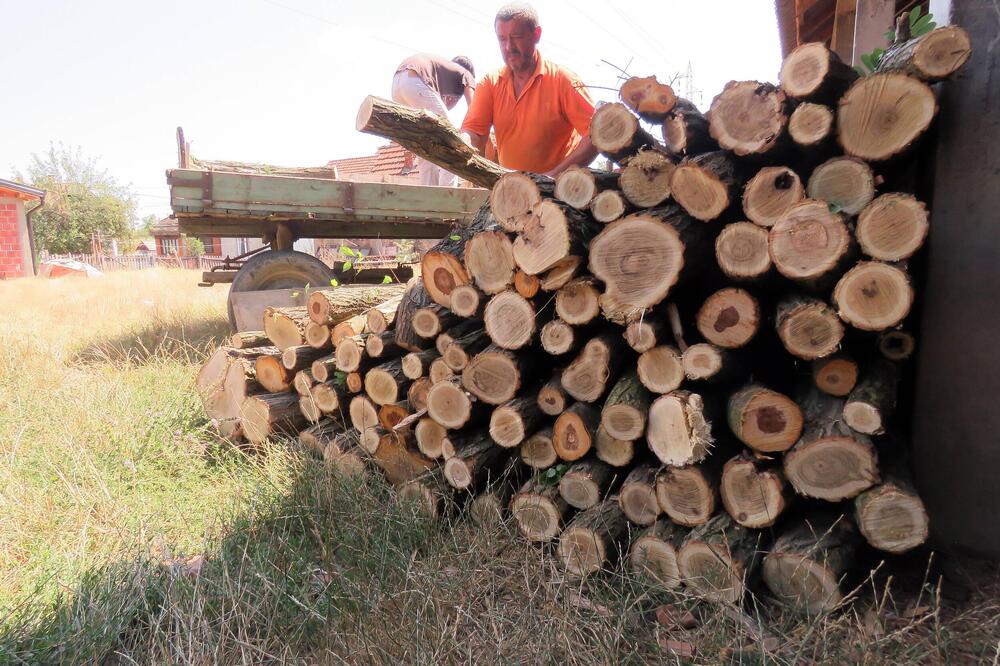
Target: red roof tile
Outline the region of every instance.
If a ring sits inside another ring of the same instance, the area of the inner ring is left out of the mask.
[[[389,144],[379,147],[376,154],[372,156],[357,157],[332,160],[326,166],[337,168],[338,177],[348,176],[354,174],[378,174],[404,176],[416,173],[414,168],[415,156],[409,151],[394,143]]]

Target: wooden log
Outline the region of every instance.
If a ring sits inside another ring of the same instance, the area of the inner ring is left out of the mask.
[[[429,416],[426,416],[419,419],[414,429],[415,441],[419,451],[424,455],[432,459],[438,459],[443,457],[443,450],[442,445],[448,433],[447,429]]]
[[[365,376],[364,381],[365,393],[378,405],[392,404],[403,399],[411,381],[402,372],[402,359],[395,359],[370,369]]]
[[[363,389],[363,376],[358,372],[347,373],[345,380],[345,384],[349,392],[354,393],[360,393]]]
[[[870,76],[859,78],[839,100],[837,112],[837,126],[838,140],[847,155],[870,161],[884,161],[902,154],[908,149],[926,132],[937,112],[936,98],[929,85],[914,78],[898,73],[877,73]]]
[[[532,341],[539,327],[552,316],[553,307],[545,305],[537,306],[514,291],[510,290],[499,293],[491,298],[484,311],[483,319],[486,335],[500,348],[514,350],[522,349]]]
[[[431,304],[431,298],[420,279],[414,277],[408,283],[397,311],[395,325],[395,336],[397,345],[407,351],[412,352],[420,352],[430,346],[430,342],[417,334],[413,327],[413,316],[418,310]]]
[[[254,371],[256,379],[265,390],[272,393],[286,392],[290,390],[295,373],[285,368],[281,361],[281,355],[278,351],[273,354],[259,355],[254,362]]]
[[[878,337],[878,348],[883,357],[893,361],[902,361],[910,358],[915,350],[916,344],[916,340],[912,333],[901,329],[882,331]]]
[[[773,150],[784,133],[788,118],[784,93],[771,84],[754,81],[728,82],[720,94],[713,99],[708,116],[710,134],[723,150],[730,150],[738,156],[761,155]]]
[[[813,383],[818,389],[827,394],[837,397],[845,397],[853,390],[859,375],[858,363],[845,353],[836,353],[827,357],[815,360],[812,365]]]
[[[609,188],[617,188],[618,184],[619,174],[576,166],[571,166],[558,175],[555,180],[554,197],[558,200],[574,208],[581,210],[586,210],[598,194],[603,191],[610,191]]]
[[[378,417],[379,425],[389,431],[396,430],[397,425],[412,414],[410,406],[407,401],[403,400],[396,403],[383,405],[378,409]]]
[[[439,358],[440,354],[436,348],[430,348],[420,352],[412,352],[402,357],[401,367],[404,374],[408,379],[415,380],[428,374],[432,362]]]
[[[553,319],[543,326],[539,335],[539,340],[543,350],[547,353],[554,356],[560,356],[577,350],[581,345],[583,338],[575,328],[561,319]]]
[[[311,394],[304,396],[298,396],[299,411],[308,423],[315,424],[323,419],[323,413],[316,404]]]
[[[617,439],[626,440],[634,440],[639,438],[645,433],[646,415],[650,408],[651,398],[649,391],[642,385],[636,372],[628,372],[620,377],[611,389],[604,403],[601,415],[601,424],[609,435]]]
[[[790,116],[788,126],[788,132],[800,153],[808,156],[819,155],[833,149],[835,144],[834,131],[834,112],[830,107],[820,104],[805,102],[797,106]]]
[[[904,41],[900,40],[887,49],[879,60],[877,72],[900,72],[927,82],[935,82],[949,78],[965,65],[971,55],[972,47],[968,33],[959,25],[946,25],[938,28],[924,35]]]
[[[716,239],[715,248],[716,261],[724,274],[731,279],[738,281],[754,281],[759,280],[768,274],[772,267],[769,251],[767,230],[755,224],[743,221],[726,225]]]
[[[335,348],[343,339],[361,334],[364,330],[366,319],[365,314],[359,314],[352,317],[333,326],[330,330],[330,342]]]
[[[352,425],[360,435],[369,429],[378,426],[378,407],[366,396],[359,395],[351,398],[348,407],[348,415]]]
[[[324,414],[331,414],[340,412],[342,404],[346,402],[346,391],[344,386],[331,381],[332,382],[318,383],[313,386],[309,394],[316,407]]]
[[[773,453],[787,450],[794,445],[802,433],[804,419],[802,411],[796,403],[786,396],[758,384],[749,384],[730,396],[727,409],[727,417],[730,429],[740,441],[756,451],[763,453]]]
[[[334,355],[328,355],[313,361],[310,367],[310,371],[317,382],[327,381],[333,378],[336,368],[336,359]]]
[[[229,346],[235,349],[247,349],[271,346],[271,343],[264,331],[246,331],[242,332],[238,332],[232,335],[229,340]]]
[[[365,338],[365,350],[366,354],[369,358],[386,360],[403,355],[404,350],[396,343],[394,331],[385,331],[380,334],[368,334]]]
[[[477,329],[460,338],[453,340],[447,347],[442,356],[443,362],[453,371],[457,373],[465,369],[473,357],[491,344],[490,339],[482,329]]]
[[[466,244],[464,257],[466,269],[479,289],[489,295],[500,293],[512,286],[514,280],[515,266],[513,255],[513,244],[507,234],[502,229],[478,232]]]
[[[572,507],[582,510],[588,509],[600,503],[606,492],[617,477],[617,473],[610,465],[594,458],[589,457],[573,462],[563,475],[559,482],[559,491],[564,500]]]
[[[560,459],[571,462],[584,457],[592,447],[595,434],[600,422],[600,413],[596,408],[589,404],[582,402],[577,402],[561,413],[557,418],[553,427],[552,445]]]
[[[442,381],[446,381],[452,379],[456,373],[445,363],[444,359],[440,357],[431,362],[428,373],[428,377],[433,385]]]
[[[480,155],[464,141],[449,120],[427,111],[415,109],[375,96],[368,96],[361,105],[356,120],[356,128],[360,131],[388,138],[414,153],[481,187],[490,188],[504,172],[504,168]]]
[[[373,461],[380,467],[391,484],[398,487],[407,482],[420,477],[435,466],[435,462],[425,457],[415,449],[412,432],[404,430],[402,431],[381,433],[376,450],[373,455]]]
[[[664,589],[675,589],[681,585],[681,577],[677,562],[677,552],[686,534],[684,530],[674,525],[668,520],[661,518],[637,534],[630,547],[629,554],[629,567],[633,575],[639,578],[649,580]]]
[[[907,474],[891,472],[882,483],[858,495],[853,502],[855,519],[861,533],[870,545],[882,551],[899,554],[907,552],[926,542],[929,533],[928,517],[924,504],[914,488]]]
[[[739,359],[731,352],[708,343],[698,343],[687,347],[682,356],[682,362],[685,376],[688,380],[716,384],[725,384],[745,377],[745,369]]]
[[[265,334],[278,349],[283,350],[291,346],[306,344],[305,333],[305,327],[309,320],[307,308],[303,307],[269,307],[265,309],[263,316]]]
[[[843,62],[837,54],[821,42],[809,42],[801,45],[792,50],[783,60],[779,76],[781,88],[786,95],[792,99],[829,104],[837,101],[858,77],[858,72],[849,64]]]
[[[738,188],[741,184],[735,163],[729,153],[724,150],[687,157],[674,170],[671,180],[671,192],[673,197],[691,217],[703,222],[709,222],[718,218],[732,206],[737,196]]]
[[[260,444],[272,435],[297,433],[305,423],[299,408],[299,396],[293,393],[282,393],[268,393],[247,397],[240,408],[240,427],[245,437],[253,444]]]
[[[455,228],[452,232],[424,254],[421,260],[421,277],[428,296],[433,302],[444,307],[449,307],[451,303],[451,294],[454,288],[461,285],[471,284],[472,280],[464,264],[464,258],[467,242],[479,232],[497,229],[497,221],[493,216],[488,205],[484,203],[472,220],[467,226]]]
[[[344,433],[343,425],[332,419],[324,419],[300,432],[298,438],[301,448],[309,452],[317,458],[324,459],[327,447],[332,443],[337,446],[336,442]]]
[[[491,345],[475,356],[462,372],[461,379],[463,387],[479,399],[489,405],[500,405],[512,399],[518,392],[524,381],[540,368],[529,365],[527,357],[516,355],[495,345]]]
[[[816,167],[808,180],[806,193],[810,199],[826,201],[829,205],[851,216],[859,214],[874,198],[875,186],[875,177],[871,167],[860,159],[849,157],[834,157]]]
[[[630,466],[636,456],[636,446],[634,440],[618,440],[609,435],[603,426],[599,426],[594,438],[594,451],[597,458],[613,467],[622,468]]]
[[[433,340],[446,329],[458,322],[459,318],[447,309],[435,304],[417,309],[413,314],[411,324],[414,332],[419,336],[427,340]]]
[[[610,189],[599,193],[594,198],[590,205],[590,211],[592,216],[596,221],[606,224],[618,219],[626,214],[631,209],[624,196],[620,191],[614,189]]]
[[[568,573],[582,578],[597,572],[610,563],[621,559],[624,549],[624,544],[628,542],[629,526],[614,498],[610,498],[576,515],[566,527],[559,539],[557,554],[562,565]]]
[[[845,422],[855,431],[869,435],[880,435],[885,433],[887,424],[896,409],[898,386],[900,379],[898,367],[888,361],[883,360],[866,365],[860,381],[849,394],[845,402],[843,414]]]
[[[486,485],[490,477],[495,475],[505,467],[511,455],[511,450],[496,445],[486,433],[479,433],[478,437],[465,443],[456,449],[455,454],[447,459],[444,464],[445,478],[452,487],[458,490],[470,490]]]
[[[743,452],[725,463],[721,474],[720,492],[724,508],[737,523],[745,527],[758,529],[772,526],[786,509],[790,498],[780,469],[766,466],[753,455]]]
[[[513,497],[523,484],[527,473],[530,469],[512,459],[504,471],[468,503],[467,512],[474,524],[482,528],[494,528],[500,525],[506,516]]]
[[[769,246],[772,261],[780,274],[807,286],[825,287],[825,282],[835,277],[846,268],[852,256],[852,238],[842,216],[831,211],[826,202],[806,199],[788,209],[772,227],[769,236]]]
[[[520,270],[516,270],[514,280],[514,287],[518,294],[527,299],[531,299],[538,295],[541,288],[541,281],[539,277],[529,275]]]
[[[358,335],[341,340],[337,346],[334,355],[336,368],[344,373],[358,371],[367,360],[367,353],[363,336]]]
[[[600,313],[600,305],[599,301],[601,294],[594,278],[578,278],[571,281],[556,292],[555,301],[555,312],[565,323],[572,325],[582,325],[592,322]]]
[[[230,366],[240,359],[247,361],[251,368],[256,358],[261,355],[280,356],[280,351],[275,347],[261,347],[249,349],[235,349],[231,347],[221,346],[212,353],[199,370],[196,377],[196,389],[203,400],[216,393],[223,383]]]
[[[403,292],[371,308],[366,314],[366,330],[372,334],[380,335],[388,331],[395,321],[397,311],[402,301]]]
[[[463,321],[437,336],[434,344],[439,354],[443,355],[451,343],[457,339],[462,338],[471,333],[478,330],[483,330],[483,325],[481,321],[471,320]]]
[[[562,530],[564,522],[570,511],[569,506],[559,494],[557,485],[551,485],[539,474],[527,481],[514,496],[511,502],[511,512],[521,532],[530,542],[548,542],[555,538]]]
[[[926,239],[929,227],[927,210],[925,205],[911,195],[900,193],[889,193],[876,198],[863,209],[859,215],[855,230],[855,236],[862,252],[874,259],[893,262],[908,259],[922,247]]]
[[[656,497],[661,510],[675,523],[683,526],[692,527],[706,523],[716,511],[719,481],[717,474],[711,469],[701,464],[682,467],[665,466],[661,469],[656,479]]]
[[[538,275],[553,268],[558,264],[572,256],[582,256],[585,250],[585,245],[599,230],[600,225],[591,219],[589,215],[553,200],[545,199],[535,207],[535,215],[525,223],[523,229],[513,243],[513,257],[518,268],[530,275]]]
[[[703,402],[701,396],[687,391],[675,391],[659,397],[650,405],[646,433],[646,440],[649,448],[661,462],[669,465],[682,466],[698,462],[706,457],[713,442],[710,422],[706,419]]]
[[[553,430],[550,426],[540,430],[525,439],[519,447],[519,455],[524,464],[536,470],[542,470],[551,467],[557,463],[559,459],[552,442]]]
[[[696,265],[696,258],[706,246],[699,227],[675,205],[637,213],[608,224],[591,242],[589,248],[589,271],[605,283],[605,291],[599,300],[605,317],[617,323],[623,323],[664,300],[677,282],[686,267]]]
[[[794,205],[805,199],[805,189],[798,175],[790,168],[783,166],[769,166],[761,169],[749,180],[743,190],[742,201],[743,210],[748,219],[759,226],[770,228]]]
[[[540,388],[537,397],[537,402],[540,410],[545,414],[551,416],[557,416],[563,412],[568,404],[569,400],[561,382],[562,370],[557,370],[547,383]]]
[[[662,134],[666,150],[676,157],[681,157],[703,153],[719,149],[717,142],[710,136],[708,120],[697,108],[693,103],[681,97],[665,118],[662,125]]]
[[[566,284],[577,275],[583,265],[583,258],[579,256],[570,256],[558,262],[550,269],[541,276],[539,284],[542,291],[552,292],[557,290]]]
[[[337,440],[329,443],[324,453],[324,462],[327,469],[336,474],[346,478],[357,479],[366,477],[372,465],[370,454],[360,446],[352,442],[349,435],[342,433]]]
[[[233,439],[243,438],[239,423],[241,407],[246,398],[266,391],[257,380],[254,365],[249,356],[237,356],[229,358],[231,362],[220,385],[212,395],[204,400],[206,414],[212,419],[222,433]],[[238,353],[247,350],[234,350]]]
[[[444,471],[440,466],[429,470],[417,477],[404,482],[398,489],[398,499],[403,502],[409,502],[422,515],[435,521],[445,515],[454,503],[453,491],[444,478]]]
[[[623,346],[621,338],[610,333],[606,333],[589,340],[582,350],[563,372],[561,378],[562,385],[566,392],[575,399],[585,402],[594,402],[604,394],[609,382],[617,376],[618,370],[624,361]]]
[[[868,331],[880,331],[898,326],[910,312],[914,299],[914,292],[907,273],[896,266],[874,261],[858,263],[839,280],[833,291],[833,301],[841,319],[856,328]]]
[[[880,481],[876,451],[869,438],[850,429],[843,420],[843,401],[813,390],[802,399],[803,408],[808,419],[800,440],[784,455],[784,474],[798,494],[833,502],[852,498]]]
[[[775,324],[778,335],[786,350],[795,357],[810,361],[831,355],[840,347],[844,334],[844,328],[831,306],[825,301],[801,295],[791,295],[778,303]]]
[[[762,580],[781,604],[809,615],[818,615],[835,609],[845,599],[844,579],[854,566],[858,541],[857,532],[845,517],[839,515],[813,517],[793,523],[783,530],[764,558],[762,568]]]
[[[684,373],[681,355],[675,347],[667,345],[660,345],[642,353],[637,362],[637,373],[642,384],[653,393],[662,394],[671,392],[679,388],[684,378]]]
[[[536,217],[536,206],[554,194],[555,183],[550,177],[522,172],[508,172],[501,177],[491,191],[489,200],[491,212],[502,230],[514,233],[521,233],[528,223]]]
[[[658,467],[646,464],[636,466],[626,477],[621,486],[619,496],[619,504],[626,518],[633,523],[643,526],[648,526],[654,523],[661,512],[656,496],[655,485]]]
[[[383,285],[347,285],[329,289],[319,289],[311,291],[307,300],[308,317],[315,323],[328,326],[333,326],[357,315],[367,314],[369,310],[401,294],[404,286],[396,284],[387,284]]]
[[[388,432],[380,426],[375,426],[365,430],[358,435],[359,446],[365,452],[372,456],[377,452],[382,437]]]
[[[538,404],[536,391],[528,390],[524,394],[513,399],[494,409],[490,417],[489,434],[498,445],[505,448],[512,448],[517,446],[540,426],[543,416]]]
[[[746,582],[758,565],[760,546],[758,534],[734,523],[728,514],[722,513],[700,526],[693,529],[685,539],[678,553],[678,566],[687,589],[694,595],[710,601],[724,603],[738,603],[743,597],[746,590]]]
[[[306,369],[297,372],[293,380],[293,387],[296,393],[301,396],[311,395],[311,389],[317,383],[310,370]]]
[[[676,166],[666,154],[658,150],[650,149],[641,151],[629,159],[622,170],[619,182],[621,193],[629,203],[639,208],[648,208],[662,205],[671,196],[671,180]]]
[[[756,298],[749,292],[741,288],[729,287],[715,292],[706,299],[698,312],[696,321],[698,330],[706,340],[722,348],[730,349],[742,347],[748,344],[757,333],[761,322],[760,307]]]
[[[659,82],[654,75],[647,77],[631,77],[620,87],[619,96],[624,104],[641,118],[646,121],[655,124],[661,124],[673,109],[677,101],[676,95],[669,84]]]
[[[654,348],[659,342],[665,338],[666,330],[665,322],[661,319],[650,316],[644,316],[632,321],[627,324],[623,337],[628,345],[637,352],[642,353]]]
[[[637,117],[625,105],[617,103],[602,104],[595,112],[590,123],[590,138],[595,148],[612,161],[620,163],[637,153],[642,148],[655,145],[655,139],[642,128]]]
[[[332,348],[331,328],[329,326],[310,321],[305,325],[304,335],[306,344],[318,350],[322,350],[327,354]]]
[[[428,377],[420,377],[412,382],[407,392],[407,400],[415,411],[426,410],[427,398],[432,384]]]
[[[467,318],[477,318],[481,317],[485,301],[481,292],[473,285],[458,285],[451,291],[451,302],[450,309],[456,316]]]
[[[484,404],[477,401],[462,388],[457,381],[442,381],[432,386],[427,397],[427,409],[428,415],[441,425],[449,429],[459,429],[479,422],[487,416],[487,411]]]

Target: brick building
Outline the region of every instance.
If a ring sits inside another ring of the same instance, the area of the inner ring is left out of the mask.
[[[34,275],[34,246],[30,223],[24,207],[27,202],[44,201],[45,191],[10,181],[0,179],[0,279],[19,277],[29,277]]]
[[[160,220],[149,230],[155,241],[155,255],[167,257],[172,256],[189,256],[186,245],[186,237],[180,233],[177,220],[169,216]],[[222,254],[222,239],[218,237],[205,236],[199,237],[204,247],[204,255],[209,256],[218,256]]]

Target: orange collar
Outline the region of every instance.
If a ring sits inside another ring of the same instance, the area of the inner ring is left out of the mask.
[[[521,95],[515,98],[517,101],[521,98],[531,85],[534,80],[539,77],[542,72],[544,61],[542,54],[536,48],[535,55],[537,60],[535,69],[525,84],[521,91]],[[506,78],[510,80],[511,90],[513,95],[513,76],[509,66],[505,64],[501,70],[499,78],[502,79]]]

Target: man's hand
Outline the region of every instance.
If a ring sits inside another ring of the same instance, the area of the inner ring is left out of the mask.
[[[589,136],[583,138],[574,150],[561,162],[553,169],[543,174],[552,178],[556,177],[571,166],[588,166],[599,153],[592,143]]]
[[[481,155],[483,155],[485,150],[486,138],[485,136],[466,131],[460,132],[463,140]]]

